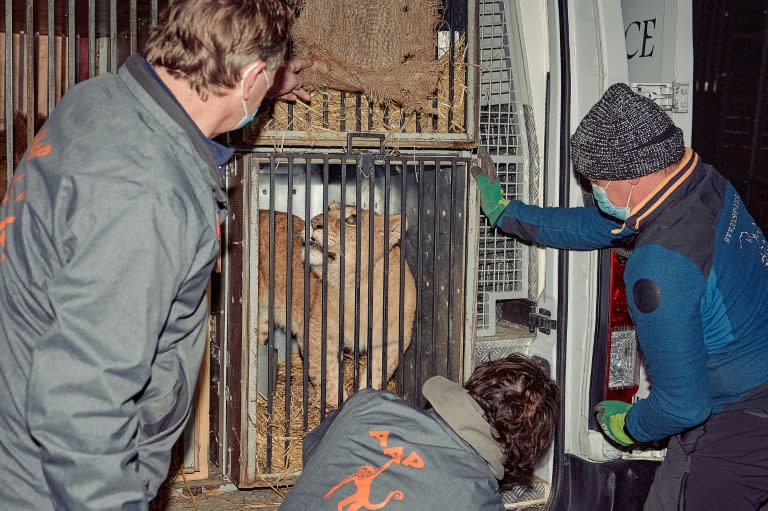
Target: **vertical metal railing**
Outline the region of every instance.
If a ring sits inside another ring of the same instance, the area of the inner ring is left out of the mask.
[[[323,342],[320,349],[320,380],[319,384],[320,388],[320,416],[322,421],[325,417],[325,406],[328,400],[326,385],[327,385],[327,361],[328,357],[327,348],[327,343]],[[321,339],[328,339],[328,324],[326,319],[328,310],[328,289],[324,284],[321,288],[321,306],[322,310],[321,333]],[[329,204],[327,191],[329,180],[329,169],[327,160],[323,160],[322,169],[322,211],[327,213]],[[322,280],[327,283],[328,273],[328,229],[324,227],[322,240],[323,250]],[[323,226],[327,226],[327,217]],[[311,218],[307,218],[306,221],[311,221]],[[309,356],[313,356],[308,350]]]
[[[110,0],[109,19],[109,46],[110,50],[109,55],[109,71],[113,73],[117,71],[118,65],[118,45],[117,12],[117,0]]]
[[[25,8],[25,20],[23,37],[23,52],[19,51],[24,57],[23,61],[19,65],[19,73],[24,75],[24,80],[25,89],[22,101],[22,94],[20,89],[20,110],[26,110],[28,121],[26,124],[26,137],[28,141],[34,136],[35,104],[35,74],[34,70],[35,54],[35,44],[33,18],[34,16],[34,4],[33,0],[27,0]],[[22,39],[20,36],[20,44]]]
[[[422,207],[422,201],[425,196],[426,190],[424,162],[419,160],[415,169],[418,183],[418,189],[416,209],[416,228],[420,229],[422,225],[422,217],[425,212]],[[418,257],[414,274],[417,283],[422,283],[424,278],[424,265],[425,241],[422,235],[417,237],[417,248],[416,253]],[[422,350],[418,348],[415,352],[414,374],[415,376],[415,387],[420,393],[420,376],[423,370]],[[417,320],[414,326],[413,336],[415,340],[420,342],[422,338],[423,327],[421,322]],[[420,292],[417,295],[416,311],[422,311],[424,307],[424,293]]]
[[[56,55],[55,49],[56,45],[55,24],[55,1],[49,1],[47,8],[47,99],[47,104],[46,115],[52,111],[56,102]]]
[[[67,56],[68,54],[67,63],[68,78],[66,84],[67,89],[71,88],[76,82],[77,60],[77,48],[76,23],[75,0],[68,0],[67,17]]]
[[[309,396],[307,390],[310,384],[309,373],[309,365],[304,363],[302,373],[302,388],[305,389],[302,396],[302,404],[303,408],[302,419],[302,430],[306,432],[309,428]],[[311,219],[311,201],[309,200],[310,188],[307,184],[311,181],[311,167],[307,161],[304,166],[304,180],[305,186],[304,195],[305,199],[304,218]],[[310,297],[310,270],[308,265],[304,265],[304,297]],[[303,353],[308,353],[309,349],[309,321],[304,321],[303,344]],[[311,235],[311,226],[309,221],[305,221],[304,237],[308,240]],[[304,299],[304,317],[309,318],[310,305],[309,299]],[[304,250],[304,260],[309,260],[309,245],[305,243]],[[289,173],[295,172],[292,158],[289,165]]]
[[[268,366],[268,388],[275,380],[275,363],[273,359],[276,350],[274,337],[275,327],[274,307],[275,303],[275,257],[291,257],[291,254],[276,254],[275,241],[276,237],[275,228],[275,194],[270,192],[269,203],[269,241],[268,260],[269,276],[267,284],[259,281],[259,285],[268,285],[268,308],[269,312],[268,327],[269,336],[267,342]],[[272,421],[267,424],[266,433],[266,465],[268,469],[272,469],[273,443]],[[275,190],[275,160],[270,160],[269,184],[270,190]],[[274,412],[274,396],[271,388],[267,395],[267,414],[271,417]],[[290,334],[290,323],[286,323],[287,338]],[[287,223],[289,230],[292,223],[289,217]],[[289,364],[286,372],[291,373]],[[285,267],[291,267],[288,262]],[[265,233],[259,233],[260,237]],[[292,303],[287,300],[287,304]]]
[[[6,146],[6,166],[3,189],[11,181],[13,170],[13,160],[14,148],[12,132],[13,134],[13,39],[12,20],[13,22],[12,2],[7,0],[5,6],[5,55],[4,78],[5,95],[4,98],[5,120]]]
[[[383,288],[382,299],[382,351],[381,372],[382,376],[381,381],[377,382],[381,388],[386,388],[388,381],[388,357],[389,341],[388,322],[389,310],[388,306],[389,302],[389,276],[390,270],[389,251],[391,231],[390,226],[390,192],[391,170],[389,161],[385,161],[384,170],[384,191],[383,206],[384,226],[385,224],[383,245],[384,249],[384,258],[383,263],[384,271],[382,277]],[[403,274],[400,274],[400,286],[402,286],[404,278]],[[399,316],[399,324],[403,321],[402,316]],[[372,317],[369,317],[369,324],[373,323]],[[368,364],[372,367],[373,363]]]
[[[284,416],[290,418],[292,401],[292,375],[291,366],[293,345],[287,332],[286,336],[285,357],[286,363],[285,382]],[[286,214],[287,218],[286,227],[286,256],[289,262],[292,262],[294,253],[293,246],[294,241],[293,224],[292,220],[294,213],[293,201],[294,197],[293,193],[287,193]],[[292,304],[293,288],[293,264],[286,264],[286,283],[285,296],[286,304]],[[283,452],[287,452],[290,447],[291,426],[288,420],[283,426],[284,436]],[[289,332],[289,326],[293,324],[293,308],[287,305],[285,322],[287,331]],[[293,169],[289,167],[287,186],[288,190],[294,190],[294,174]],[[308,303],[307,294],[305,292],[303,302],[306,309]],[[273,249],[272,242],[269,249]],[[290,167],[294,167],[292,161]]]
[[[87,31],[88,37],[87,45],[88,49],[88,77],[90,78],[96,75],[96,19],[95,0],[88,0],[88,27]]]
[[[346,277],[345,273],[346,251],[346,222],[340,222],[340,237],[341,241],[340,254],[340,268],[339,283],[345,282]],[[348,167],[355,164],[354,160],[343,158],[340,180],[341,184],[340,197],[339,199],[341,204],[347,204],[346,182]],[[343,333],[345,330],[345,323],[346,319],[343,307],[338,311],[339,321],[339,331],[342,333],[338,341],[339,347],[339,353],[343,355],[344,347]],[[345,380],[345,366],[342,361],[339,365],[339,388],[337,392],[337,396],[340,403],[343,396],[343,388]],[[346,298],[344,285],[339,285],[339,303],[344,305]],[[353,373],[353,385],[358,385],[356,368]]]
[[[400,204],[401,220],[400,224],[401,240],[401,244],[404,248],[407,245],[402,241],[406,235],[407,223],[407,219],[406,200],[407,194],[403,192],[406,188],[406,172],[401,168],[400,175]],[[400,321],[398,327],[398,367],[405,367],[404,361],[405,343],[405,326],[404,321]],[[401,277],[399,289],[399,305],[398,309],[399,317],[404,319],[405,309],[405,286]],[[400,250],[399,271],[401,276],[405,274],[406,257],[406,250]],[[400,370],[398,374],[397,384],[400,389],[404,389],[404,371]]]
[[[0,144],[0,149],[5,155],[6,167],[0,170],[0,194],[4,191],[6,182],[11,182],[15,164],[33,138],[41,123],[54,109],[63,94],[79,81],[108,72],[116,72],[125,57],[140,50],[152,26],[158,22],[161,8],[167,6],[167,0],[64,0],[4,0],[4,20],[0,29],[3,33],[2,68],[3,94],[2,98],[0,131],[5,137]]]
[[[158,0],[151,0],[150,5],[150,21],[151,25],[155,25],[157,24],[159,15],[158,14]]]
[[[138,34],[137,11],[137,0],[130,0],[129,5],[129,55],[135,53],[138,48]]]

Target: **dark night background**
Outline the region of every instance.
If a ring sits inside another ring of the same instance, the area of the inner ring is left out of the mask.
[[[692,145],[705,162],[711,163],[734,184],[757,222],[764,231],[768,231],[768,0],[693,0],[694,64]]]

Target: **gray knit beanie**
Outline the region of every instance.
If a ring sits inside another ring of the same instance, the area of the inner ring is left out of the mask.
[[[684,146],[682,132],[662,109],[650,99],[634,92],[625,83],[616,83],[609,88],[583,119],[571,139],[571,157],[575,171],[589,178],[613,181],[640,177],[666,167],[680,160],[684,153]]]

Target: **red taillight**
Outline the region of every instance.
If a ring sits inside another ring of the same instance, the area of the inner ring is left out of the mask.
[[[610,305],[609,320],[611,327],[634,327],[630,316],[626,298],[626,292],[623,277],[625,262],[615,251],[611,251],[610,276],[610,297],[611,301]]]
[[[615,251],[611,251],[610,270],[610,302],[608,323],[609,327],[607,352],[608,354],[606,362],[608,368],[605,385],[605,399],[614,400],[619,400],[631,403],[638,389],[638,369],[637,348],[634,325],[629,314],[623,277],[625,262]]]

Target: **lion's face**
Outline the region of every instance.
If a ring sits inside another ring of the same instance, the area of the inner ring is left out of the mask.
[[[311,233],[309,241],[309,263],[316,274],[322,277],[324,256],[327,246],[328,268],[328,277],[338,279],[343,259],[345,279],[354,277],[357,263],[357,252],[359,256],[361,270],[367,274],[370,242],[373,242],[373,261],[377,261],[384,256],[385,231],[389,230],[387,252],[400,241],[401,227],[401,215],[389,215],[389,222],[385,225],[385,216],[352,206],[341,207],[337,202],[330,205],[327,213],[317,215],[311,219]],[[341,228],[344,224],[344,239],[342,244]],[[371,239],[371,226],[373,230],[373,239]]]

